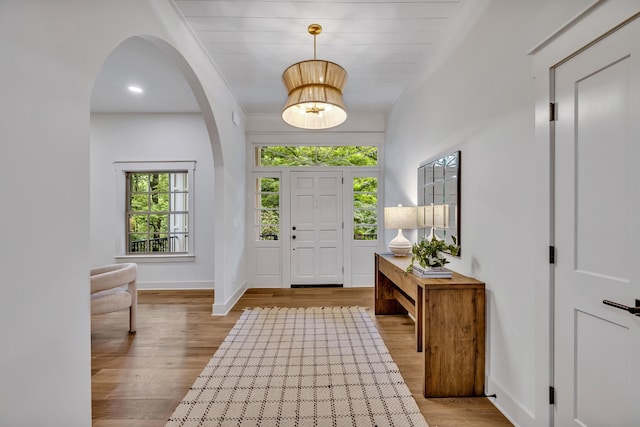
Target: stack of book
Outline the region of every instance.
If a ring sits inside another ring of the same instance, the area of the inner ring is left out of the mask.
[[[435,268],[423,267],[418,264],[413,264],[412,270],[414,275],[420,278],[452,278],[452,271],[444,268]]]

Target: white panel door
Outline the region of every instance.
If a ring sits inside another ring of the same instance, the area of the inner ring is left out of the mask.
[[[342,203],[342,172],[291,172],[291,284],[313,285],[336,284],[343,284],[343,247],[342,236],[343,232]]]
[[[609,301],[635,307],[640,296],[640,103],[640,22],[636,21],[619,30],[557,67],[555,71],[555,87],[557,106],[555,135],[555,244],[557,249],[554,298],[554,383],[556,394],[554,418],[556,426],[608,426],[625,427],[640,426],[640,317],[602,302]]]

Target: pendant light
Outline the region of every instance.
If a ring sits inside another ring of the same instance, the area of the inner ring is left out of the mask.
[[[292,126],[305,129],[325,129],[337,126],[344,122],[347,117],[346,107],[343,101],[342,92],[347,80],[347,73],[341,66],[332,62],[316,59],[316,38],[322,31],[322,27],[317,24],[312,24],[308,27],[308,31],[314,38],[314,59],[296,63],[288,67],[282,75],[283,82],[288,92],[288,98],[282,112],[282,117],[285,122]]]

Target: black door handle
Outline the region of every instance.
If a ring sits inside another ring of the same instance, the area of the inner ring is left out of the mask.
[[[294,235],[292,235],[292,239],[294,239],[295,241],[296,237],[295,235]]]
[[[634,307],[627,306],[622,304],[618,303],[612,301],[604,300],[603,301],[604,304],[610,306],[627,311],[632,314],[638,316],[640,316],[640,300],[636,298],[636,306]]]

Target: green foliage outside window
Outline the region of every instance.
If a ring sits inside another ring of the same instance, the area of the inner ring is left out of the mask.
[[[129,253],[176,252],[182,252],[188,236],[188,195],[187,172],[127,172],[128,183],[127,194],[127,245]],[[171,188],[171,185],[182,185],[178,188]]]
[[[257,240],[278,240],[280,235],[279,217],[280,211],[280,183],[279,178],[265,177],[261,177],[257,179],[257,185],[258,193],[256,194],[257,222],[258,226],[257,235]]]
[[[378,165],[378,154],[376,146],[257,146],[256,151],[256,158],[257,166],[264,167],[311,167],[315,166],[334,167],[374,167]],[[354,240],[377,240],[378,220],[378,179],[374,177],[359,177],[353,179],[353,236]],[[256,182],[256,216],[257,240],[275,240],[279,238],[280,232],[280,215],[279,178],[259,177]]]
[[[141,232],[169,232],[168,214],[169,208],[169,173],[130,173],[130,192],[129,203],[130,219],[129,221],[130,231]],[[149,212],[156,212],[164,214],[149,214]]]
[[[373,146],[261,146],[257,148],[258,153],[257,158],[258,166],[267,167],[289,167],[312,166],[353,166],[360,167],[377,165],[377,147]]]
[[[378,186],[378,179],[374,177],[353,178],[353,190],[354,194],[353,207],[354,240],[377,240],[377,228],[378,198],[377,194]]]

